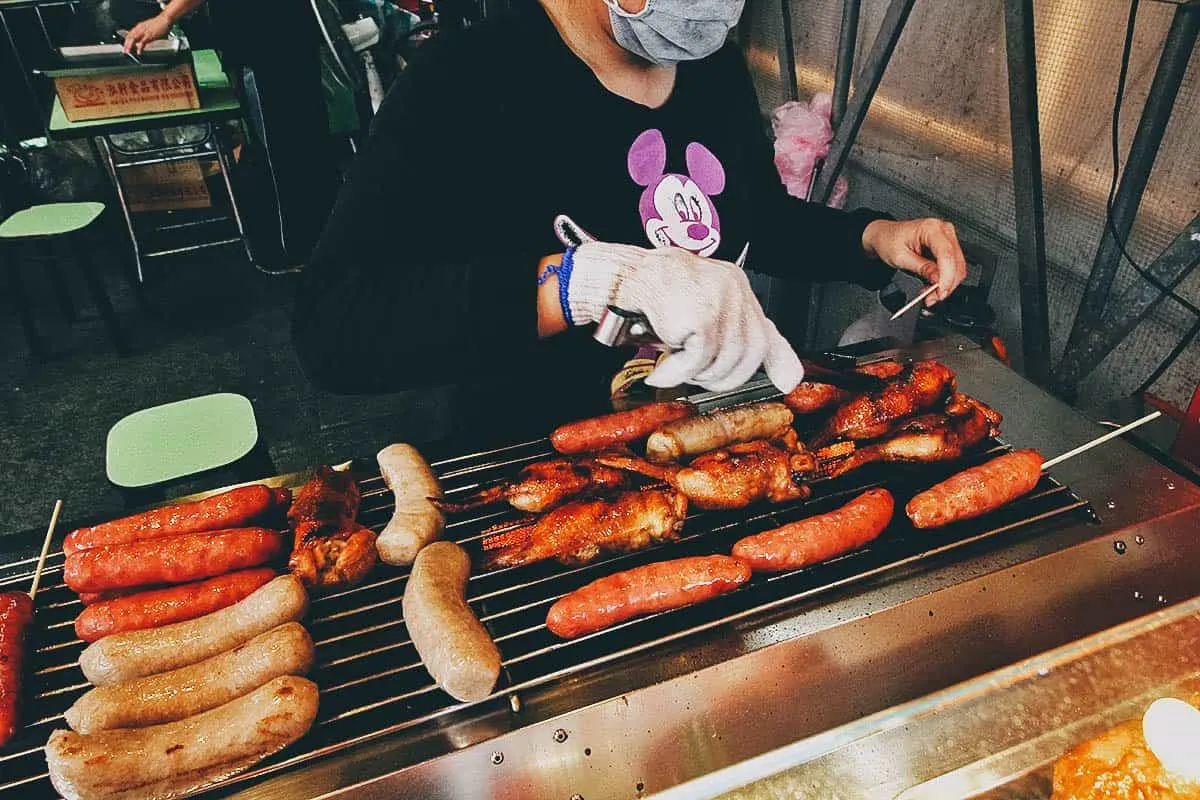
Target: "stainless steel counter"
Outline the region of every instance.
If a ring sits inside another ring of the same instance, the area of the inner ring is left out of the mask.
[[[621,798],[658,793],[1187,598],[1196,593],[1195,575],[1200,567],[1200,490],[1128,445],[1117,442],[1055,469],[1055,474],[1093,504],[1101,517],[1099,524],[1072,523],[999,545],[993,541],[908,570],[900,570],[755,619],[732,624],[522,695],[519,713],[500,704],[372,744],[247,789],[241,797],[469,798]],[[1037,446],[1049,457],[1099,434],[1102,430],[963,341],[936,342],[916,355],[941,358],[959,373],[960,388],[1004,412],[1005,440],[1019,446]]]
[[[1191,698],[1200,688],[1200,598],[1194,598],[980,677],[796,743],[655,795],[658,800],[710,797],[726,788],[721,800],[758,800],[762,798],[868,798],[872,800],[942,800],[968,797],[983,800],[1046,800],[1050,797],[1053,765],[1068,749],[1128,720],[1140,719],[1151,702],[1161,697]]]

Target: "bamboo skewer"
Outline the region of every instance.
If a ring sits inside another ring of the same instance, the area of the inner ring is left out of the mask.
[[[29,594],[30,599],[34,600],[40,584],[41,577],[48,552],[57,524],[63,503],[60,498],[56,502],[35,570]]]
[[[890,321],[894,321],[909,311],[937,289],[937,283],[929,286],[920,293],[890,317]]]
[[[1162,411],[1155,411],[1145,416],[1118,428],[1043,463],[1042,472],[1071,458],[1109,441],[1162,416]]]

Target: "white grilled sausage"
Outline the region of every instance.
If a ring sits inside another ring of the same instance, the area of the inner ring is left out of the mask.
[[[646,446],[646,458],[653,463],[666,463],[740,443],[763,439],[774,439],[785,434],[793,422],[794,414],[785,404],[776,402],[760,402],[754,404],[718,410],[709,414],[673,421],[650,434]]]
[[[136,728],[179,720],[217,707],[252,691],[279,676],[307,674],[314,660],[314,643],[305,628],[298,622],[290,622],[272,629],[233,649],[185,667],[112,685],[95,687],[77,700],[65,713],[66,722],[75,731],[86,734],[114,728]]]
[[[153,800],[191,793],[244,770],[303,736],[313,723],[318,709],[318,686],[305,678],[286,676],[275,679],[252,692],[216,708],[178,721],[136,729],[116,729],[87,735],[59,729],[52,733],[45,749],[51,780],[56,790],[69,800],[106,800],[126,797]]]
[[[427,498],[442,498],[442,491],[434,474],[424,459],[416,449],[406,444],[392,444],[377,453],[377,461],[386,485],[394,492],[395,510],[392,518],[379,535],[376,543],[381,560],[389,564],[402,566],[412,564],[420,550],[441,535],[444,529],[444,516]]]
[[[497,681],[501,666],[501,656],[494,642],[467,604],[464,596],[470,569],[470,558],[462,548],[450,542],[436,542],[424,548],[417,557],[405,589],[402,605],[405,624],[410,637],[426,668],[442,689],[455,698],[465,702],[481,700],[490,695]]]
[[[80,656],[79,663],[86,678],[98,687],[175,669],[198,662],[237,647],[262,633],[287,622],[300,620],[307,611],[308,598],[302,583],[292,575],[283,575],[274,579],[234,605],[195,619],[156,628],[113,634],[89,645]]]

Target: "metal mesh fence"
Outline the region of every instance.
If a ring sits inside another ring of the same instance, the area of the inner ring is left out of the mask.
[[[1015,345],[1020,338],[1003,11],[999,2],[920,0],[915,6],[859,136],[847,174],[851,184],[850,204],[878,206],[901,216],[940,215],[954,221],[967,240],[997,253],[999,269],[992,295],[1001,334]],[[1114,0],[1041,0],[1035,6],[1046,219],[1052,345],[1056,355],[1061,352],[1102,232],[1111,172],[1109,132],[1128,5]],[[1192,59],[1128,244],[1129,253],[1144,264],[1152,260],[1200,210],[1200,58]],[[1095,406],[1134,389],[1164,357],[1192,323],[1191,315],[1168,300],[1148,319],[1081,385],[1081,404]],[[797,82],[802,99],[831,89],[842,8],[841,0],[805,0],[793,3]],[[1175,5],[1147,1],[1139,14],[1119,135],[1123,158],[1132,140]],[[785,100],[780,78],[778,48],[782,16],[778,0],[756,0],[749,9],[742,36],[765,110]],[[1200,346],[1192,345],[1153,389],[1178,403],[1187,401],[1200,375]],[[824,340],[834,340],[863,302],[851,289],[830,291],[820,323]],[[865,59],[886,8],[887,0],[863,0],[856,59]],[[1113,288],[1114,296],[1140,277],[1123,264]],[[1192,274],[1179,292],[1200,303],[1200,275]]]

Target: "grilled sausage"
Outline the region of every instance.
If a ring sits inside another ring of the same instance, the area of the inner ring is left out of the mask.
[[[685,400],[650,404],[637,408],[565,424],[554,430],[550,436],[551,445],[559,452],[567,455],[602,451],[621,447],[647,436],[657,429],[671,422],[694,416],[697,412],[695,406]]]
[[[823,561],[858,548],[878,537],[889,525],[894,509],[894,499],[886,489],[870,489],[837,510],[796,521],[768,531],[741,539],[733,547],[731,556],[749,565],[754,571],[773,572],[796,569]]]
[[[85,677],[96,686],[109,685],[186,666],[232,649],[266,631],[290,621],[299,621],[307,611],[308,597],[300,581],[292,575],[283,575],[274,579],[240,602],[202,617],[153,629],[116,633],[91,644],[80,654],[79,663]]]
[[[794,390],[784,397],[783,401],[797,414],[810,414],[831,409],[850,399],[853,393],[832,385],[809,380],[800,383]],[[904,365],[891,359],[864,365],[855,369],[856,372],[873,376],[886,380],[899,375],[904,369]]]
[[[213,709],[178,721],[143,728],[109,730],[87,735],[63,730],[53,731],[45,748],[52,785],[68,800],[108,800],[112,798],[166,798],[190,794],[249,767],[299,739],[310,729],[318,709],[318,686],[303,677],[278,677],[252,692]]]
[[[286,551],[285,537],[281,533],[263,528],[245,528],[211,533],[194,533],[135,542],[124,545],[98,547],[77,553],[67,558],[64,568],[64,580],[69,587],[78,592],[91,592],[167,583],[183,583],[212,577],[232,571],[260,566],[277,558]]]
[[[376,456],[384,482],[394,492],[395,510],[391,519],[379,535],[376,544],[380,559],[391,565],[410,565],[421,549],[440,536],[444,528],[444,515],[429,500],[443,498],[441,487],[429,466],[416,448],[406,444],[393,444],[380,451]]]
[[[19,705],[27,635],[33,619],[33,602],[25,592],[6,592],[0,595],[0,749],[15,735],[19,725]]]
[[[245,598],[274,577],[275,571],[270,567],[236,572],[193,583],[147,591],[120,598],[99,602],[84,609],[75,621],[75,633],[84,642],[92,642],[115,633],[155,627],[196,618],[229,606]]]
[[[453,697],[464,702],[478,701],[488,697],[494,688],[500,672],[501,658],[498,648],[465,601],[465,591],[470,569],[470,558],[462,548],[450,542],[435,542],[422,550],[417,556],[403,596],[402,611],[409,635],[427,670],[441,688]]]
[[[1031,448],[1008,453],[977,466],[965,470],[913,497],[906,507],[906,513],[916,528],[935,528],[988,513],[1032,491],[1040,479],[1043,460],[1039,452]]]
[[[709,414],[671,422],[650,434],[646,446],[647,461],[661,464],[741,443],[764,439],[769,440],[776,439],[788,431],[794,418],[793,412],[784,404],[776,402],[765,402],[715,411]]]
[[[600,578],[562,597],[550,607],[546,620],[547,629],[560,637],[570,639],[594,632],[635,617],[695,604],[734,590],[751,578],[751,569],[736,559],[721,555],[697,557],[688,557],[645,565]]]
[[[78,598],[81,604],[86,607],[95,604],[133,595],[152,589],[167,588],[164,586],[153,586],[151,587],[134,587],[97,592],[82,592],[78,594]]]
[[[114,728],[135,728],[175,721],[209,710],[251,692],[275,678],[286,675],[305,675],[312,666],[314,655],[313,641],[301,623],[288,622],[256,636],[244,644],[199,662],[173,670],[112,685],[95,687],[78,699],[65,713],[66,723],[75,731],[86,734]]]
[[[272,489],[262,484],[237,488],[200,500],[155,509],[106,523],[76,530],[67,535],[63,545],[64,553],[69,556],[78,551],[99,547],[124,544],[157,537],[244,527],[270,511],[290,504],[291,494],[289,489]]]

